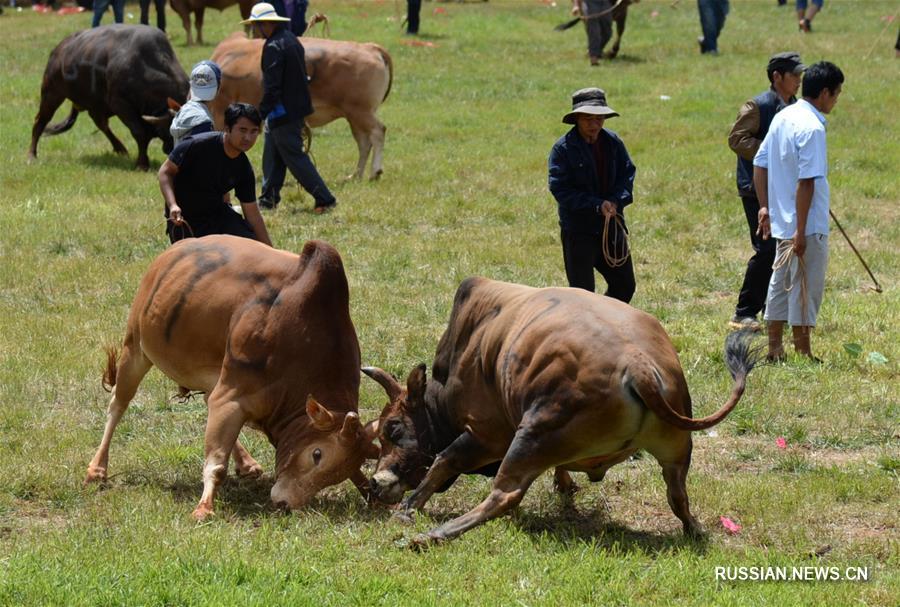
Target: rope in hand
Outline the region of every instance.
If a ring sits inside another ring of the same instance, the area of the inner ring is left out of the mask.
[[[788,270],[785,274],[784,285],[784,292],[790,292],[795,285],[791,274],[790,267],[791,262],[795,257],[797,261],[797,276],[799,280],[801,307],[801,314],[802,326],[806,327],[810,326],[808,312],[808,297],[806,271],[804,258],[801,256],[796,256],[793,249],[793,239],[779,240],[776,249],[776,258],[773,265],[773,272],[784,266],[788,266]]]
[[[596,19],[604,16],[614,11],[622,4],[624,0],[619,0],[609,8],[598,12],[586,15],[579,15],[579,20],[586,21]]]
[[[610,216],[605,216],[602,238],[602,250],[605,261],[610,268],[615,268],[623,266],[628,260],[630,256],[630,252],[627,243],[627,233],[623,223],[618,215]],[[614,220],[616,244],[610,247],[609,237],[610,227]],[[619,240],[618,236],[621,236],[621,245],[618,244]]]
[[[190,225],[187,220],[182,217],[182,225],[175,224],[170,217],[169,217],[164,220],[164,223],[173,223],[172,232],[173,236],[177,236],[176,230],[180,228],[181,230],[181,235],[178,240],[184,239],[189,232],[189,237],[194,238],[194,233]],[[185,226],[188,229],[185,232]]]

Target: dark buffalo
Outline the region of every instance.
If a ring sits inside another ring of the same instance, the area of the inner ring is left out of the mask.
[[[727,339],[725,361],[734,379],[729,399],[715,414],[699,419],[692,418],[691,398],[675,349],[657,319],[616,300],[569,287],[540,289],[476,278],[464,281],[457,292],[448,327],[438,345],[430,382],[426,381],[424,364],[412,371],[405,387],[377,367],[363,369],[386,389],[390,400],[376,424],[382,452],[371,484],[375,497],[388,503],[399,502],[405,490],[415,489],[401,504],[400,516],[408,517],[461,473],[496,473],[491,493],[478,507],[413,540],[415,546],[450,539],[517,506],[538,474],[555,466],[564,478],[567,471],[584,471],[592,481],[600,481],[608,469],[643,448],[661,464],[670,506],[688,535],[699,535],[701,527],[690,512],[685,483],[691,456],[691,431],[711,427],[725,418],[743,395],[746,378],[758,357],[746,334],[734,334]]]
[[[163,150],[168,153],[174,144],[168,128],[172,120],[168,112],[167,97],[183,104],[189,88],[187,76],[180,65],[165,34],[157,29],[146,26],[115,24],[77,32],[67,37],[52,51],[43,77],[40,108],[34,122],[29,158],[36,158],[38,141],[43,133],[54,135],[67,131],[73,126],[80,111],[87,111],[99,129],[107,136],[117,154],[127,154],[127,149],[109,128],[109,117],[118,116],[131,132],[138,145],[137,168],[149,169],[147,148],[151,139],[158,136],[163,142]],[[57,109],[67,98],[73,102],[71,113],[63,122],[47,126]]]

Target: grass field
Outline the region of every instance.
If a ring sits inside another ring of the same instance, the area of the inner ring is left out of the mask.
[[[632,8],[620,59],[589,68],[581,28],[558,34],[551,28],[568,17],[566,0],[553,7],[536,0],[423,4],[422,37],[435,47],[407,46],[399,28],[403,1],[313,0],[313,9],[330,15],[332,38],[380,42],[395,58],[394,88],[379,114],[388,127],[384,177],[378,182],[344,182],[356,161],[356,147],[343,120],[316,132],[314,160],[340,200],[336,212],[318,217],[296,183],[285,188],[281,209],[265,216],[276,247],[298,251],[310,237],[333,242],[344,258],[364,361],[405,377],[415,363],[430,362],[460,280],[474,274],[538,286],[565,284],[555,206],[546,188],[546,158],[574,89],[602,85],[621,117],[607,123],[623,137],[638,168],[634,204],[627,210],[638,285],[633,305],[659,317],[679,351],[699,417],[720,407],[731,385],[720,354],[749,250],[726,134],[742,101],[767,87],[764,64],[772,52],[797,49],[807,63],[828,58],[846,74],[842,97],[828,121],[832,207],[886,290],[880,295],[867,290],[870,280],[835,229],[824,302],[813,344],[824,365],[798,360],[754,370],[739,408],[713,432],[697,434],[689,490],[694,513],[709,531],[705,541],[688,542],[667,505],[659,467],[649,456],[622,464],[594,486],[582,475],[574,509],[563,509],[546,474],[534,484],[518,511],[421,555],[402,548],[404,540],[473,507],[488,492],[488,479],[466,478],[430,501],[412,528],[395,523],[383,509],[368,510],[349,482],[323,492],[309,509],[285,516],[268,505],[274,452],[259,434],[245,432],[244,442],[268,472],[260,481],[226,480],[212,521],[197,526],[189,515],[201,492],[203,400],[175,401],[175,385],[155,370],[148,375],[113,440],[108,487],[82,487],[83,474],[101,436],[107,397],[100,384],[104,345],[120,341],[131,300],[146,265],[167,246],[156,175],[133,170],[135,145],[120,122],[112,125],[133,156],[121,159],[84,114],[70,133],[42,140],[37,163],[24,162],[48,52],[68,33],[89,26],[90,18],[7,11],[0,19],[0,151],[0,604],[5,605],[824,605],[895,605],[900,592],[900,381],[900,289],[900,138],[898,132],[900,59],[894,58],[898,0],[829,0],[809,36],[798,33],[791,9],[769,0],[733,0],[716,59],[697,54],[697,3],[645,0]],[[868,568],[869,581],[778,582],[716,581],[715,568],[728,566]],[[186,48],[180,24],[169,10],[171,40],[184,68],[212,54],[213,46]],[[213,44],[237,28],[238,10],[207,12],[205,38]],[[386,400],[380,386],[363,379],[361,417],[372,420]],[[739,535],[725,533],[720,515],[740,523]],[[150,150],[154,169],[165,159],[156,140]],[[262,142],[250,154],[259,170]]]

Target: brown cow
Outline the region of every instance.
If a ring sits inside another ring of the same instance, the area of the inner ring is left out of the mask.
[[[156,258],[144,276],[131,308],[121,357],[110,354],[106,382],[114,387],[102,442],[88,469],[86,482],[106,479],[111,437],[144,375],[154,365],[181,386],[206,393],[208,413],[205,441],[204,490],[193,515],[200,520],[212,514],[215,491],[227,472],[228,455],[233,451],[238,474],[259,474],[260,467],[236,440],[245,423],[264,432],[276,450],[275,483],[270,493],[273,503],[295,509],[304,505],[321,489],[350,478],[365,496],[368,488],[360,467],[367,454],[374,457],[372,439],[361,426],[358,418],[359,346],[349,312],[349,291],[340,256],[332,246],[320,241],[308,241],[300,255],[274,249],[252,240],[227,235],[181,240]]]
[[[79,31],[67,37],[51,52],[42,80],[40,107],[34,121],[28,158],[36,159],[38,142],[42,134],[53,135],[67,131],[74,125],[80,111],[87,111],[100,131],[106,135],[116,153],[125,155],[128,151],[109,127],[109,118],[117,115],[130,131],[138,145],[137,168],[149,169],[147,150],[151,138],[158,137],[163,140],[163,151],[168,154],[174,145],[168,126],[172,122],[167,109],[167,98],[183,103],[189,90],[188,78],[181,67],[165,34],[158,29],[145,26],[116,24]],[[66,99],[72,100],[72,111],[63,122],[48,126],[55,112]]]
[[[319,127],[339,118],[346,118],[359,148],[359,158],[356,170],[351,177],[362,178],[370,152],[372,156],[370,177],[376,180],[383,172],[382,159],[386,128],[376,115],[376,111],[388,95],[392,84],[393,70],[391,57],[385,49],[376,44],[302,37],[300,40],[304,47],[314,113],[306,118],[309,127]],[[263,39],[248,39],[237,31],[217,46],[212,57],[222,70],[222,80],[216,99],[209,104],[217,126],[221,129],[225,107],[237,101],[259,105],[263,92],[260,63]]]
[[[718,412],[703,419],[692,419],[690,395],[674,348],[657,319],[616,300],[573,288],[534,288],[473,277],[463,282],[457,292],[448,326],[438,345],[429,383],[422,365],[412,371],[404,388],[386,372],[371,367],[363,370],[385,388],[390,400],[377,422],[382,451],[372,483],[374,498],[396,504],[407,488],[416,488],[402,503],[400,517],[410,518],[430,497],[461,473],[487,472],[499,462],[491,494],[475,509],[413,540],[414,547],[450,539],[515,507],[536,477],[549,468],[586,472],[592,481],[600,481],[608,469],[643,448],[652,454],[662,466],[670,506],[689,535],[698,535],[702,528],[690,513],[685,484],[692,450],[691,431],[715,426],[733,409],[743,393],[746,377],[759,357],[744,334],[732,334],[726,342],[726,362],[734,380],[730,398]]]
[[[202,31],[205,8],[217,9],[221,11],[238,3],[242,19],[247,19],[256,0],[170,0],[170,7],[181,17],[186,34],[186,45],[190,47],[193,43],[191,31],[190,16],[192,12],[195,17],[195,25],[197,33],[197,41],[198,45],[203,45]]]

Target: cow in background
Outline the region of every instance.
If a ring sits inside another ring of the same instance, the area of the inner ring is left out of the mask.
[[[676,351],[657,319],[616,300],[573,288],[534,288],[473,277],[463,282],[458,289],[447,328],[438,345],[429,382],[423,364],[412,371],[404,387],[382,369],[366,368],[362,370],[382,385],[390,398],[375,426],[382,450],[371,484],[374,498],[389,503],[398,503],[407,489],[415,489],[401,504],[400,517],[410,518],[431,496],[461,474],[485,471],[499,463],[489,496],[478,507],[413,540],[414,547],[451,539],[517,506],[536,477],[549,468],[586,472],[591,481],[601,481],[608,469],[643,448],[652,454],[662,466],[669,504],[688,535],[700,535],[701,527],[691,514],[685,485],[692,452],[691,431],[708,428],[722,421],[742,397],[747,376],[758,359],[758,351],[750,349],[748,334],[732,334],[726,342],[725,360],[734,380],[728,402],[710,417],[692,419],[691,400]]]
[[[275,483],[271,491],[272,503],[293,509],[302,507],[321,489],[350,478],[366,497],[368,493],[366,480],[360,469],[366,457],[378,454],[357,416],[360,348],[349,313],[349,289],[341,259],[334,247],[320,241],[307,241],[300,256],[233,235],[182,239],[155,259],[145,273],[131,308],[121,354],[110,351],[105,381],[113,391],[102,441],[88,468],[85,482],[106,480],[110,443],[115,429],[147,371],[154,365],[184,389],[204,392],[208,408],[202,496],[193,516],[201,520],[213,514],[214,496],[227,471],[228,457],[233,453],[238,474],[256,475],[261,469],[236,439],[245,424],[263,431],[276,450]]]
[[[304,37],[300,39],[305,51],[306,66],[314,111],[305,121],[311,127],[319,127],[339,118],[346,118],[359,150],[358,164],[351,178],[362,178],[370,153],[372,158],[370,176],[376,180],[383,172],[382,160],[386,128],[375,113],[390,92],[393,76],[393,65],[389,53],[382,47],[376,44]],[[244,102],[259,106],[263,93],[261,63],[263,40],[247,38],[237,31],[217,46],[211,58],[222,69],[222,80],[217,96],[209,105],[217,127],[222,128],[224,111],[230,103]]]
[[[193,12],[197,36],[197,43],[203,46],[202,30],[204,14],[206,8],[216,9],[221,11],[235,4],[239,5],[241,19],[247,19],[256,0],[170,0],[170,6],[181,18],[186,34],[186,45],[191,46],[193,42],[191,31],[190,17]]]
[[[189,88],[187,76],[181,67],[165,34],[157,29],[146,26],[115,24],[79,31],[67,37],[51,52],[42,81],[40,107],[33,124],[29,159],[36,158],[38,141],[42,134],[55,135],[71,129],[80,111],[87,111],[100,131],[106,135],[116,153],[127,155],[127,149],[109,128],[109,118],[116,115],[128,128],[138,145],[137,168],[149,169],[147,150],[151,138],[158,137],[162,140],[164,153],[169,153],[174,145],[168,129],[171,120],[166,99],[171,98],[181,104],[185,101]],[[55,112],[66,99],[72,100],[72,111],[63,122],[47,126]]]

